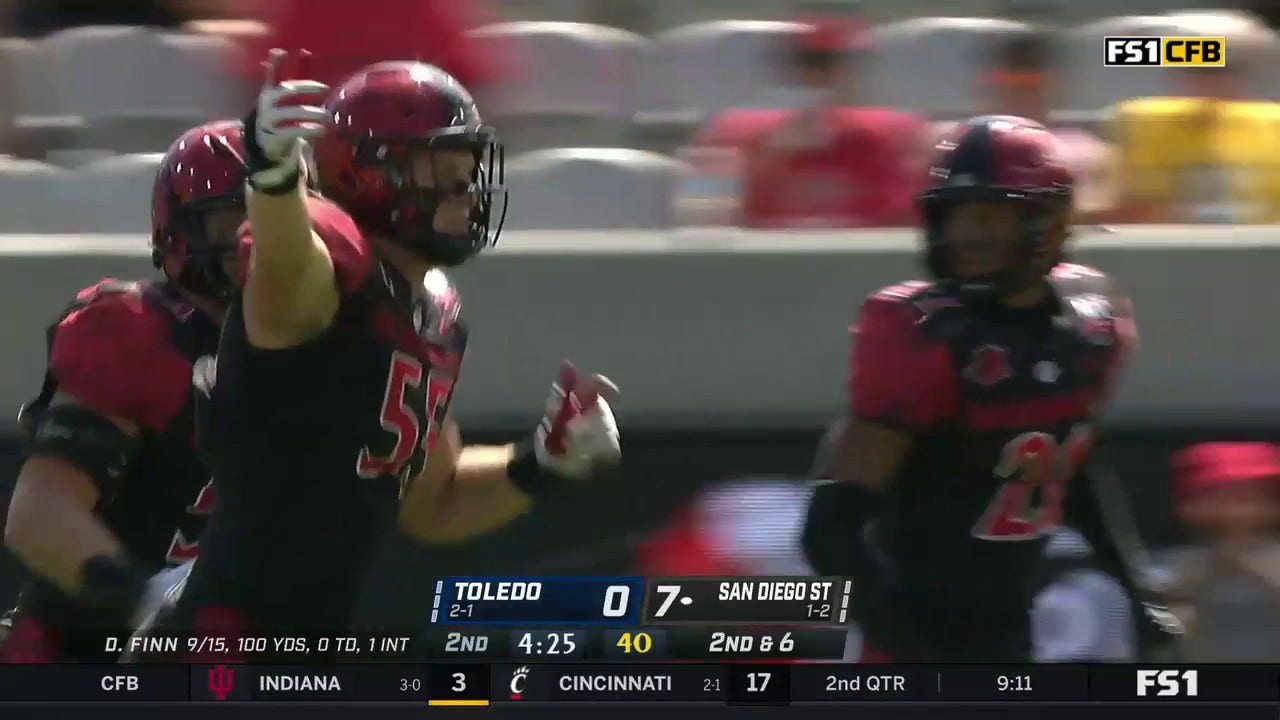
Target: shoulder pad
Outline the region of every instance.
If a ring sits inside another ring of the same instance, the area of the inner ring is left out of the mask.
[[[162,428],[184,405],[190,393],[191,375],[190,363],[172,347],[170,318],[144,295],[144,284],[134,283],[132,289],[118,289],[105,283],[82,292],[73,306],[50,332],[49,372],[59,387],[96,412],[121,417],[155,429]]]
[[[361,231],[351,216],[333,203],[314,196],[308,196],[305,201],[312,228],[327,248],[333,263],[335,276],[343,293],[348,294],[361,287],[372,271],[375,264],[375,257]],[[240,281],[242,285],[250,267],[250,255],[254,241],[250,225],[247,220],[240,229],[240,266],[242,274]]]
[[[1113,292],[1113,285],[1109,277],[1103,272],[1089,266],[1071,263],[1061,263],[1052,269],[1049,278],[1050,283],[1061,298],[1065,299],[1075,295],[1090,294],[1108,296]]]
[[[948,338],[964,331],[969,316],[963,303],[945,286],[925,281],[912,281],[902,284],[883,288],[871,297],[885,301],[896,301],[910,307],[916,314],[915,322],[923,334],[936,338]]]

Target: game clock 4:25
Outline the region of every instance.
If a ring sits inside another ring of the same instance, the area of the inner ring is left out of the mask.
[[[517,657],[548,657],[580,659],[583,654],[585,639],[584,632],[575,630],[529,630],[512,633],[512,654]]]

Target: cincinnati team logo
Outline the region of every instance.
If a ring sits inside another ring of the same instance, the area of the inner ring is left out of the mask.
[[[511,700],[520,700],[523,694],[530,669],[526,666],[521,666],[513,671],[509,685],[510,697]]]

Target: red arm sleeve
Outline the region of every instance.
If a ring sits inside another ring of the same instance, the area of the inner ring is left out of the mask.
[[[336,277],[343,294],[350,294],[360,287],[373,269],[375,259],[372,251],[353,219],[345,212],[330,202],[314,198],[308,198],[307,205],[313,229],[325,244],[333,261]],[[240,285],[243,285],[249,271],[253,240],[250,224],[246,221],[240,228],[240,246],[239,267],[241,271]]]
[[[921,313],[891,288],[873,295],[862,306],[858,322],[851,331],[850,415],[859,419],[912,431],[926,430],[954,416],[957,410],[959,396],[950,356],[946,346],[923,335],[915,324]]]
[[[90,410],[131,421],[151,430],[163,430],[185,406],[192,392],[192,370],[190,362],[172,347],[169,318],[147,303],[141,294],[130,292],[102,292],[81,297],[90,297],[88,303],[70,313],[56,326],[50,351],[49,368],[60,388]]]

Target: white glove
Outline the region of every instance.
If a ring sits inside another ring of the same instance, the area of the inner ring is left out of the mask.
[[[195,561],[191,560],[181,565],[166,569],[155,574],[148,581],[142,598],[131,619],[132,627],[136,629],[148,626],[159,612],[175,604],[180,596]]]
[[[287,183],[300,171],[305,141],[324,133],[329,113],[321,106],[296,103],[298,96],[322,96],[330,90],[325,84],[310,80],[276,81],[281,75],[281,67],[288,55],[283,49],[272,49],[269,56],[265,81],[257,100],[255,118],[251,130],[259,157],[250,157],[251,180],[254,186],[261,189],[277,188]]]
[[[559,381],[553,384],[546,406],[546,413],[535,433],[534,450],[539,466],[566,479],[582,479],[590,475],[597,464],[616,463],[621,457],[620,436],[613,412],[605,396],[615,396],[619,390],[608,378],[597,374],[583,381],[579,380],[577,371],[571,363],[562,362]]]

